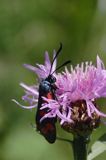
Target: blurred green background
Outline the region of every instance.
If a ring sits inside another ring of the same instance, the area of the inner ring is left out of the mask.
[[[69,160],[73,159],[72,153],[72,149],[71,145],[65,142],[56,141],[56,143],[52,145],[48,144],[43,137],[36,133],[31,124],[32,123],[34,124],[35,111],[30,111],[19,108],[16,104],[11,101],[12,97],[22,102],[21,97],[24,93],[22,88],[18,85],[22,81],[30,85],[36,82],[36,76],[31,72],[25,69],[22,65],[23,63],[27,63],[35,65],[35,63],[43,63],[44,59],[44,51],[48,50],[51,56],[54,48],[56,49],[59,47],[59,43],[62,42],[63,44],[63,49],[62,54],[59,58],[58,64],[64,62],[64,59],[71,59],[73,65],[85,61],[91,60],[95,63],[97,53],[104,60],[105,66],[106,64],[106,0],[60,0],[56,1],[48,0],[0,0],[0,160],[47,160],[55,160],[59,159],[64,160]],[[91,144],[99,137],[106,132],[106,126],[102,125],[94,132],[91,138]],[[57,125],[57,130],[58,136],[67,138],[72,140],[72,136],[64,131]],[[99,102],[102,110],[106,111],[106,103],[104,100]],[[105,152],[102,156],[98,156],[95,160],[101,160],[105,159],[106,154]]]

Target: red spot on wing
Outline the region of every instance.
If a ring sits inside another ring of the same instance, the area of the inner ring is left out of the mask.
[[[50,91],[47,95],[48,100],[49,99],[53,99],[53,95]]]
[[[51,123],[47,123],[41,130],[42,133],[45,134],[50,133],[48,132],[53,132],[54,131],[54,127]]]
[[[39,114],[40,114],[40,117],[42,117],[47,113],[45,111],[41,110]]]

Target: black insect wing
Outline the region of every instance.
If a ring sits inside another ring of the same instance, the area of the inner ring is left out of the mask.
[[[56,117],[52,118],[45,118],[44,120],[40,121],[40,120],[43,116],[49,112],[49,108],[46,108],[41,110],[42,104],[45,103],[45,102],[42,97],[43,96],[51,99],[55,99],[55,94],[54,96],[55,88],[52,86],[55,86],[46,80],[43,80],[40,84],[39,89],[39,93],[38,106],[37,110],[36,117],[37,130],[40,131],[40,132],[45,138],[49,143],[54,143],[56,139],[56,129],[55,125],[56,121]]]

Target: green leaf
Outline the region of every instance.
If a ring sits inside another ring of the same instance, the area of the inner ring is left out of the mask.
[[[101,142],[103,141],[98,141],[94,143],[91,150],[93,151],[88,155],[88,160],[92,160],[96,157],[103,153],[105,150],[106,152],[106,141]]]

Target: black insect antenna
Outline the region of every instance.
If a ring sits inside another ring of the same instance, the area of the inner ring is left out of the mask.
[[[63,67],[72,62],[69,60],[65,62],[54,70],[51,74],[51,76],[54,72]]]
[[[54,61],[55,61],[59,54],[62,49],[62,43],[60,43],[60,46],[56,53],[56,55],[55,55],[51,64],[51,66],[49,74],[50,76],[51,72],[53,65]]]

